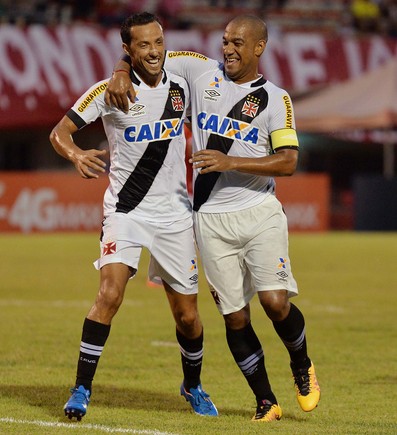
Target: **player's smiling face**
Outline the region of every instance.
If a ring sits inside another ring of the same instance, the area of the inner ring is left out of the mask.
[[[143,80],[150,86],[156,86],[160,81],[162,76],[161,71],[164,60],[165,51],[164,44],[164,37],[162,28],[158,22],[154,22],[152,23],[131,27],[131,33],[132,39],[130,45],[128,46],[124,44],[124,49],[130,56],[132,61],[132,65],[134,69]]]
[[[247,23],[236,23],[232,21],[227,26],[224,33],[223,40],[224,66],[227,76],[236,83],[243,83],[254,80],[258,77],[258,66],[259,58],[266,44],[263,40],[258,41],[255,37],[254,33]]]

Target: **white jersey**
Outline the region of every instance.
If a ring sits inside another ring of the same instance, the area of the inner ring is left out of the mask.
[[[167,52],[165,66],[169,70],[185,78],[189,84],[191,95],[191,106],[193,141],[193,147],[195,151],[203,149],[216,149],[233,156],[253,158],[259,158],[271,154],[276,148],[289,147],[298,148],[298,142],[295,129],[295,123],[291,101],[287,92],[263,78],[243,84],[236,84],[225,75],[222,64],[197,53],[183,52]],[[236,211],[255,206],[262,202],[267,195],[274,194],[274,178],[235,171],[217,172],[202,175],[196,170],[194,174],[194,211],[212,213]]]
[[[104,197],[104,217],[114,212],[131,213],[146,220],[162,222],[168,222],[185,219],[191,215],[191,207],[188,197],[186,182],[184,121],[189,103],[189,90],[185,80],[164,70],[162,80],[156,88],[150,88],[132,71],[131,78],[137,93],[136,101],[130,105],[128,114],[106,105],[104,95],[109,79],[101,81],[92,86],[74,105],[67,115],[79,129],[101,117],[109,144],[110,156],[109,184]]]

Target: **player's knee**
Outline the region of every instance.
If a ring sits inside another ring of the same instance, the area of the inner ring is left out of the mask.
[[[261,304],[269,318],[273,321],[280,321],[284,319],[288,314],[290,306],[287,291],[272,291],[260,292],[259,296]]]
[[[236,330],[244,328],[249,324],[250,320],[250,314],[249,305],[247,305],[247,306],[240,310],[236,312],[225,315],[224,316],[225,326],[229,329],[231,329]]]
[[[123,291],[117,283],[106,281],[101,287],[97,297],[96,304],[100,306],[103,309],[114,312],[117,311],[121,304],[123,299]]]
[[[199,318],[198,314],[196,310],[184,310],[186,311],[181,311],[176,314],[175,318],[179,328],[186,336],[190,336],[196,334],[197,330],[201,328],[201,322]]]

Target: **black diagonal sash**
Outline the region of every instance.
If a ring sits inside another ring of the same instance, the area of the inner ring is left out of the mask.
[[[166,157],[172,138],[163,140],[150,142],[135,168],[118,194],[118,201],[116,204],[116,211],[126,213],[138,206],[148,192]],[[183,114],[183,110],[174,110],[172,102],[172,98],[176,96],[180,96],[185,106],[185,94],[183,88],[178,84],[171,81],[168,97],[165,106],[164,111],[160,119],[163,120],[181,118]]]
[[[229,118],[245,122],[250,124],[256,116],[257,116],[268,106],[268,94],[265,89],[262,87],[246,96],[235,105],[227,115]],[[215,184],[221,173],[219,172],[213,172],[205,174],[199,174],[195,180],[194,189],[194,199],[193,210],[198,211],[203,204],[207,201]],[[233,138],[228,138],[212,133],[209,138],[206,149],[218,150],[227,155],[235,139]],[[253,117],[242,113],[242,110],[247,100],[253,100],[258,101],[258,109]]]

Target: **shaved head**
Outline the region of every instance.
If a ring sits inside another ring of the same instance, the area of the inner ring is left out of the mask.
[[[266,23],[257,16],[249,15],[241,15],[231,20],[228,25],[238,26],[244,27],[251,30],[252,34],[256,40],[263,40],[267,42],[268,38],[268,35]]]
[[[259,70],[259,60],[266,47],[268,37],[266,24],[260,18],[250,15],[243,15],[233,18],[227,25],[224,32],[223,39],[224,68],[228,78],[238,83],[243,83],[254,80],[259,77],[258,68]]]

